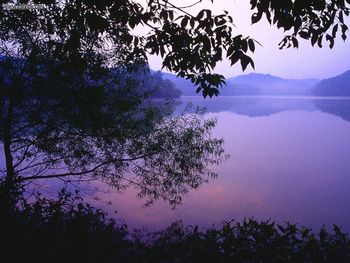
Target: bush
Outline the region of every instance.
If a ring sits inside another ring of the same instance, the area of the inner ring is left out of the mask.
[[[180,221],[161,231],[153,233],[136,229],[130,234],[126,225],[117,225],[114,219],[109,219],[103,211],[92,207],[83,201],[77,191],[74,195],[62,189],[56,200],[44,198],[37,194],[35,202],[29,202],[23,198],[19,198],[12,214],[6,218],[1,218],[1,262],[136,262],[241,262],[350,262],[350,241],[348,235],[343,233],[338,227],[334,225],[333,233],[329,233],[323,227],[318,234],[314,234],[310,229],[291,224],[279,225],[269,221],[257,221],[253,219],[246,219],[241,222],[225,222],[220,229],[212,228],[200,231],[198,227],[188,226],[184,227]]]

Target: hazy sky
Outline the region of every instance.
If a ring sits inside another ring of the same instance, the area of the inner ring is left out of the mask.
[[[312,47],[310,42],[302,40],[299,41],[300,46],[298,50],[292,48],[279,51],[278,44],[282,39],[284,34],[283,30],[279,30],[275,27],[268,24],[265,17],[257,24],[251,25],[251,16],[252,12],[250,9],[248,0],[215,0],[213,5],[209,0],[205,0],[192,10],[197,13],[199,9],[206,8],[210,9],[217,14],[225,10],[229,11],[233,18],[237,33],[252,37],[261,43],[264,47],[258,47],[252,57],[255,63],[256,68],[255,72],[262,73],[267,73],[286,78],[326,78],[334,76],[344,72],[350,69],[350,39],[344,43],[341,38],[337,38],[334,49],[330,49],[325,41],[323,47],[324,48]],[[227,60],[218,65],[215,71],[222,74],[227,77],[230,77],[242,74],[241,66],[237,64],[232,68]],[[151,68],[157,70],[161,68],[161,60],[157,57],[150,57],[150,62]],[[190,1],[173,0],[172,3],[178,3],[179,6],[191,3]],[[254,72],[251,68],[248,68],[244,73]]]

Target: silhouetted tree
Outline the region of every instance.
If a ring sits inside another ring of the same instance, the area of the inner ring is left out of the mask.
[[[149,204],[160,197],[174,205],[181,202],[181,196],[191,188],[197,188],[211,177],[216,177],[206,166],[217,163],[225,158],[222,147],[223,140],[210,137],[211,130],[215,124],[215,120],[205,120],[202,114],[184,114],[172,117],[172,104],[155,102],[148,96],[148,90],[139,88],[138,82],[133,75],[121,69],[115,69],[100,87],[85,86],[72,88],[57,80],[49,89],[39,83],[22,88],[20,94],[4,96],[2,100],[1,117],[5,125],[1,126],[0,140],[3,144],[6,162],[6,167],[1,176],[7,191],[14,189],[14,185],[34,180],[54,178],[69,181],[101,180],[121,190],[131,183],[140,189],[139,196],[147,198]],[[2,77],[11,77],[9,72]]]
[[[191,6],[177,6],[167,0],[155,0],[140,2],[130,0],[114,1],[55,1],[34,1],[46,5],[45,9],[19,11],[0,8],[0,35],[2,54],[10,54],[13,49],[18,57],[45,57],[53,54],[58,62],[66,61],[62,70],[67,67],[83,74],[84,68],[89,67],[89,72],[99,69],[101,65],[132,64],[147,61],[147,54],[157,54],[163,57],[163,67],[191,80],[205,96],[219,95],[218,87],[224,83],[224,76],[210,72],[226,56],[234,66],[239,61],[244,71],[249,64],[254,67],[253,61],[247,54],[254,52],[256,41],[237,33],[233,25],[233,18],[226,12],[215,16],[210,9],[204,9],[195,14],[188,13],[187,8]],[[253,11],[252,23],[258,22],[264,14],[270,23],[287,31],[293,31],[280,42],[280,47],[298,46],[298,37],[309,39],[313,45],[317,42],[320,47],[323,40],[327,40],[332,48],[338,30],[345,41],[348,28],[344,17],[349,15],[349,2],[336,0],[331,1],[319,0],[306,1],[300,0],[252,0],[250,4]],[[144,26],[146,34],[139,36],[131,30],[137,26]],[[28,1],[1,1],[5,4],[24,3]],[[201,0],[194,4],[200,4]]]
[[[128,0],[116,1],[69,1],[35,1],[46,5],[46,9],[18,11],[0,8],[0,29],[1,53],[10,56],[21,58],[26,61],[52,58],[51,65],[60,64],[58,71],[63,74],[73,70],[75,74],[81,77],[88,74],[90,78],[101,75],[101,68],[132,64],[147,62],[147,54],[160,54],[164,59],[163,67],[175,72],[179,75],[191,79],[198,87],[198,91],[202,90],[204,96],[218,94],[217,87],[224,83],[224,77],[210,72],[223,57],[223,51],[227,50],[227,55],[233,64],[240,61],[244,69],[253,62],[247,54],[248,48],[253,51],[255,45],[253,40],[234,33],[233,29],[232,18],[226,14],[215,15],[209,10],[202,10],[197,16],[188,15],[185,8],[180,8],[173,5],[168,1],[147,1],[144,6],[136,2]],[[144,36],[136,35],[132,29],[140,25],[148,29],[148,34]],[[3,3],[24,3],[27,1],[3,1]],[[39,69],[30,66],[32,73]]]
[[[104,175],[113,184],[118,185],[119,178],[106,176],[129,166],[123,160],[144,160],[143,164],[132,168],[144,179],[138,184],[147,182],[152,188],[142,188],[141,195],[147,194],[157,198],[157,191],[173,193],[166,198],[173,199],[186,189],[170,183],[169,178],[177,178],[178,174],[187,175],[193,170],[197,180],[204,170],[203,162],[192,164],[194,160],[203,159],[212,162],[206,155],[221,156],[220,141],[213,140],[207,135],[213,124],[188,114],[159,121],[156,113],[137,101],[139,94],[125,92],[136,80],[128,77],[131,72],[147,65],[147,54],[157,54],[163,58],[163,67],[191,80],[205,96],[219,95],[218,87],[224,83],[224,76],[210,72],[225,55],[233,65],[239,62],[244,70],[249,65],[254,66],[253,60],[247,55],[255,50],[256,41],[236,33],[231,16],[226,12],[215,16],[208,8],[191,15],[187,10],[188,6],[179,7],[166,0],[150,0],[142,5],[131,0],[113,1],[55,1],[46,1],[35,1],[36,4],[45,4],[45,9],[11,10],[9,5],[27,3],[27,1],[1,1],[5,5],[0,8],[1,89],[0,93],[1,121],[1,133],[6,162],[5,185],[13,185],[15,181],[34,179],[41,177],[65,177],[67,173],[78,176],[88,173]],[[258,22],[264,13],[271,23],[294,32],[282,40],[281,47],[298,46],[298,37],[309,39],[320,46],[324,38],[329,41],[331,48],[339,29],[342,34],[342,39],[346,39],[347,27],[343,16],[349,15],[348,1],[325,1],[321,0],[303,1],[251,0],[251,6],[253,10],[252,23]],[[42,159],[44,165],[30,171],[30,175],[19,174],[24,169],[19,166],[30,164],[28,157],[41,161],[43,151],[50,159]],[[145,176],[149,164],[156,165],[172,176],[155,178]],[[179,181],[194,187],[201,185],[197,181],[184,177]],[[145,26],[148,34],[139,36],[133,30],[137,26]],[[126,152],[113,151],[120,142],[128,148]],[[55,174],[48,173],[48,164],[55,168],[63,163]],[[188,142],[199,147],[190,151],[183,151]],[[116,123],[126,127],[124,131],[118,130]],[[110,139],[111,134],[119,138],[117,143]],[[141,129],[135,129],[135,123],[142,123]],[[164,158],[167,151],[172,153],[171,158]],[[149,160],[150,153],[159,158]],[[119,108],[128,113],[117,114]],[[180,151],[171,150],[176,145]],[[128,101],[123,103],[124,95]],[[150,122],[141,122],[147,118]],[[183,152],[191,156],[182,156]]]
[[[312,0],[308,1],[300,0],[288,0],[284,1],[272,0],[251,0],[251,7],[256,11],[252,17],[252,23],[256,23],[265,15],[269,23],[283,29],[288,33],[280,43],[280,48],[289,47],[298,47],[298,39],[302,38],[310,41],[313,46],[316,44],[321,48],[324,41],[328,41],[331,49],[334,45],[334,41],[337,35],[341,33],[341,38],[346,41],[348,28],[346,18],[350,13],[350,1],[346,0]]]
[[[140,23],[144,20],[141,5],[127,1],[85,2],[81,1],[52,1],[46,2],[48,8],[41,10],[21,11],[1,9],[0,29],[1,67],[1,141],[3,143],[6,166],[2,176],[5,196],[11,196],[16,184],[31,180],[50,178],[77,180],[101,179],[118,188],[124,188],[124,181],[134,184],[140,189],[140,196],[147,196],[150,202],[161,197],[175,204],[181,201],[181,195],[190,188],[197,188],[210,177],[215,175],[206,168],[210,162],[218,162],[223,157],[222,140],[210,138],[210,131],[214,125],[213,121],[204,120],[203,116],[187,114],[171,117],[168,109],[161,105],[155,105],[146,99],[149,95],[147,89],[143,89],[134,73],[145,68],[146,50],[137,44],[137,38],[132,35],[131,29],[135,24],[135,19]]]

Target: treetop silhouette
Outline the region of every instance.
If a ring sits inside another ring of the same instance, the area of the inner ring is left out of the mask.
[[[177,6],[166,0],[151,0],[139,3],[131,0],[107,1],[33,1],[46,6],[42,9],[20,10],[0,8],[0,107],[1,121],[0,134],[6,158],[6,182],[12,184],[17,181],[41,178],[75,176],[100,174],[107,181],[118,186],[123,173],[130,169],[139,176],[133,181],[141,186],[140,196],[149,195],[152,200],[162,197],[176,202],[187,189],[199,187],[204,181],[202,175],[214,175],[206,168],[206,164],[217,163],[223,158],[222,140],[211,138],[210,132],[216,122],[190,115],[176,116],[171,118],[152,104],[147,104],[147,97],[134,73],[147,67],[147,54],[160,55],[163,59],[163,67],[192,81],[204,97],[218,95],[220,86],[225,84],[225,77],[211,72],[223,58],[229,59],[232,65],[239,64],[244,71],[249,65],[255,67],[250,55],[255,51],[257,40],[239,34],[234,26],[234,20],[227,11],[217,15],[209,9],[204,9],[195,14],[188,13],[189,6]],[[280,43],[280,48],[298,47],[298,39],[303,38],[321,46],[326,39],[331,49],[339,33],[344,41],[348,30],[345,17],[349,15],[349,1],[340,0],[328,1],[319,0],[303,1],[251,0],[252,23],[256,23],[265,15],[269,22],[290,33]],[[146,34],[137,35],[133,29],[138,26],[146,28]],[[21,175],[21,165],[32,168],[29,174]],[[2,1],[3,4],[23,4],[29,1]],[[136,161],[144,163],[133,163],[132,170],[129,163]],[[47,172],[56,168],[55,174]],[[31,167],[31,159],[36,165]]]
[[[257,41],[247,36],[242,36],[234,26],[234,19],[225,11],[221,14],[216,15],[209,9],[204,9],[195,14],[189,13],[187,9],[195,4],[200,5],[201,1],[185,6],[178,6],[167,0],[134,1],[130,0],[112,1],[54,1],[35,1],[35,3],[45,4],[47,8],[36,10],[25,10],[21,11],[0,9],[0,29],[2,54],[9,54],[9,46],[20,57],[36,59],[54,56],[56,60],[67,62],[61,70],[72,67],[76,73],[88,67],[90,73],[103,67],[141,63],[146,63],[148,54],[160,55],[163,59],[163,68],[191,80],[197,87],[197,92],[202,92],[204,97],[219,94],[219,87],[225,84],[225,79],[222,75],[211,73],[218,62],[226,58],[234,65],[238,62],[244,71],[250,64],[254,69],[254,62],[250,56],[255,50]],[[322,0],[303,1],[299,0],[251,0],[250,4],[252,9],[252,23],[257,23],[265,15],[269,22],[291,33],[283,38],[279,47],[298,47],[298,40],[302,38],[310,40],[313,46],[317,43],[321,48],[323,41],[328,41],[331,49],[339,32],[345,41],[348,29],[345,17],[349,15],[349,1],[339,0],[328,1]],[[133,29],[138,26],[144,27],[146,34],[141,36],[134,33]],[[27,1],[3,1],[3,3],[24,3]]]

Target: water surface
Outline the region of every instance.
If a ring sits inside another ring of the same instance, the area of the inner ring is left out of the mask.
[[[183,197],[183,204],[173,211],[168,204],[160,201],[148,208],[143,207],[145,201],[137,198],[137,190],[131,188],[120,193],[97,182],[86,188],[97,187],[102,191],[96,192],[90,200],[94,205],[106,209],[112,217],[115,210],[116,217],[122,219],[132,228],[146,227],[152,230],[162,228],[177,220],[182,220],[184,224],[194,224],[204,227],[234,219],[239,220],[245,217],[252,217],[265,220],[270,218],[279,222],[287,221],[316,229],[320,228],[324,223],[327,227],[337,223],[350,233],[350,210],[348,204],[350,196],[350,98],[292,97],[220,97],[208,100],[200,97],[183,97],[178,103],[174,114],[182,113],[189,103],[194,104],[190,110],[194,113],[196,106],[207,107],[206,118],[217,118],[217,125],[213,136],[225,138],[224,148],[231,157],[227,162],[218,167],[212,167],[220,176],[216,179],[212,180],[198,190],[190,192]],[[41,186],[42,191],[49,189]]]
[[[181,219],[185,224],[195,224],[205,226],[217,225],[226,220],[235,219],[239,220],[245,217],[253,217],[259,219],[272,219],[280,222],[287,221],[317,229],[324,224],[330,226],[334,223],[342,226],[344,230],[350,231],[350,210],[348,206],[350,195],[350,98],[273,97],[246,97],[221,97],[210,100],[204,100],[200,97],[183,97],[174,114],[181,113],[188,103],[207,107],[207,118],[216,117],[218,121],[214,134],[225,139],[225,150],[232,157],[220,167],[213,168],[220,176],[200,189],[189,193],[183,199],[183,205],[172,211],[167,204],[159,202],[149,208],[143,208],[143,201],[136,198],[136,191],[130,190],[123,193],[107,193],[102,195],[102,200],[111,200],[113,204],[108,210],[116,210],[119,217],[123,218],[132,227],[146,226],[152,230],[169,225],[173,221]]]

